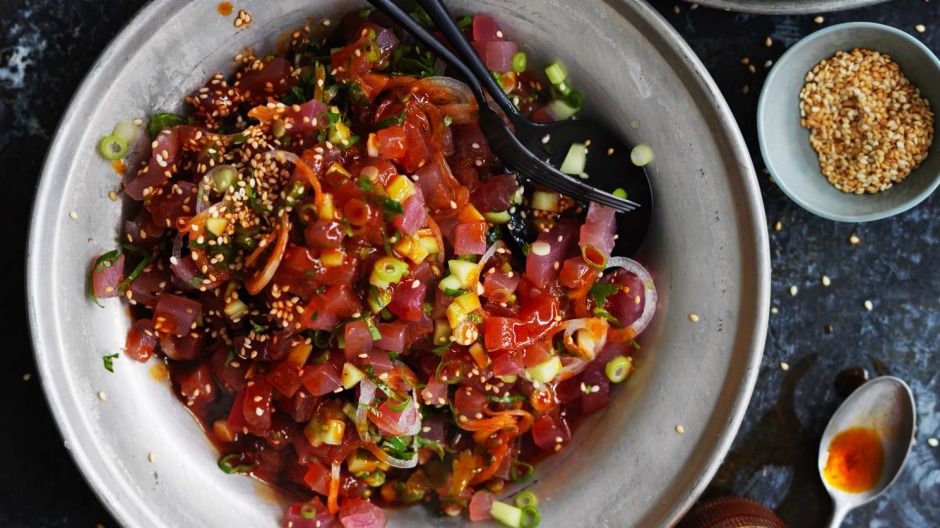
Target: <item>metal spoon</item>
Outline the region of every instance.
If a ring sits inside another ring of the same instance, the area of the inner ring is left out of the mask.
[[[834,508],[829,524],[829,528],[837,528],[850,510],[876,498],[895,481],[903,466],[913,441],[915,426],[915,405],[910,388],[900,379],[889,376],[882,376],[863,384],[843,402],[831,419],[821,439],[818,461],[820,475],[833,500]],[[833,440],[838,434],[854,427],[870,428],[877,434],[883,447],[883,465],[880,476],[872,488],[856,493],[850,493],[837,488],[828,481],[824,472]]]
[[[573,197],[581,197],[611,206],[623,212],[617,216],[618,234],[615,253],[628,256],[634,254],[642,243],[648,229],[652,212],[652,194],[646,170],[630,162],[631,146],[619,139],[618,135],[598,124],[579,120],[568,120],[545,124],[533,123],[521,115],[497,83],[440,0],[417,0],[419,4],[453,47],[459,58],[391,0],[369,0],[369,2],[395,21],[463,76],[480,103],[480,124],[490,141],[492,149],[525,177]],[[583,143],[590,140],[585,173],[589,175],[588,181],[584,182],[557,171],[572,143]],[[484,88],[514,126],[514,133],[506,127],[501,117],[486,105]],[[617,188],[623,188],[633,206],[624,206],[611,200],[624,201],[610,193]],[[551,176],[552,183],[538,177],[540,173]]]

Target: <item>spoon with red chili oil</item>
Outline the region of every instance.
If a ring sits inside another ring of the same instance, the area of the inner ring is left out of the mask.
[[[532,182],[582,201],[592,201],[617,209],[617,237],[614,254],[632,256],[641,245],[649,228],[652,211],[652,191],[646,170],[633,164],[630,157],[632,148],[614,132],[598,123],[577,119],[562,120],[549,123],[535,123],[520,114],[469,42],[451,14],[440,0],[416,0],[456,53],[454,53],[392,0],[368,0],[371,4],[406,30],[444,61],[465,80],[479,103],[480,125],[490,144],[491,149],[511,167]],[[587,155],[584,174],[589,175],[587,182],[562,173],[556,167],[560,167],[572,144],[589,142],[591,154]],[[501,111],[502,115],[489,106],[487,94]],[[626,191],[627,200],[613,193],[617,189]]]
[[[915,406],[912,394],[906,383],[895,377],[883,376],[864,383],[844,401],[831,419],[821,439],[818,462],[820,475],[833,500],[834,506],[829,528],[837,528],[851,509],[874,499],[887,489],[900,473],[913,441],[915,426]]]

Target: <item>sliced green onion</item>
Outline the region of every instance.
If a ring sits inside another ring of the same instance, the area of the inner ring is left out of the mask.
[[[110,135],[101,139],[99,146],[99,150],[104,157],[110,160],[118,160],[124,157],[128,151],[128,146],[126,141],[118,135]]]
[[[515,502],[516,506],[520,508],[524,508],[528,506],[534,507],[538,507],[538,498],[532,491],[526,491],[521,493],[515,498]]]
[[[316,507],[310,503],[304,503],[300,509],[300,513],[303,518],[308,519],[313,519],[316,517],[317,513]]]
[[[122,138],[126,143],[130,144],[135,142],[139,139],[141,132],[141,127],[130,121],[122,121],[116,125],[111,134]]]
[[[579,109],[568,104],[565,100],[559,99],[553,99],[546,105],[559,120],[564,120],[568,119],[576,113]]]
[[[577,175],[584,173],[586,165],[587,149],[583,143],[573,143],[569,148],[568,152],[558,171],[566,174]]]
[[[370,284],[378,288],[383,289],[387,288],[390,284],[399,282],[403,276],[407,275],[408,271],[408,264],[401,260],[393,257],[382,257],[376,261],[370,276]]]
[[[525,53],[520,51],[515,54],[512,59],[512,70],[516,73],[521,73],[525,71],[527,64],[527,58]]]
[[[230,454],[220,459],[218,463],[218,467],[227,474],[242,473],[248,473],[252,470],[254,466],[249,464],[237,464],[237,462],[241,461],[244,456],[240,454]]]
[[[634,165],[641,167],[646,165],[653,161],[654,155],[653,151],[650,146],[644,144],[640,144],[631,149],[630,158]]]
[[[613,191],[613,195],[621,198],[626,199],[628,198],[628,194],[626,190],[622,188],[618,188]]]
[[[396,392],[392,391],[387,400],[387,402],[392,410],[396,412],[400,412],[404,411],[411,401],[411,397],[407,394],[401,395]]]
[[[565,94],[564,100],[570,107],[578,109],[581,105],[583,101],[583,97],[581,93],[575,90],[569,90],[569,92]]]
[[[555,85],[562,83],[568,77],[568,73],[561,61],[557,61],[546,67],[545,72],[550,82]]]
[[[621,383],[632,373],[633,369],[632,359],[626,357],[618,356],[607,363],[605,369],[605,373],[609,380],[614,383]]]
[[[551,212],[558,212],[560,209],[560,196],[557,192],[542,191],[534,191],[530,203],[531,207],[537,210]]]
[[[582,246],[581,245],[582,258],[586,263],[598,270],[604,270],[607,266],[607,255],[593,245],[587,244]]]
[[[512,463],[510,470],[510,476],[512,480],[518,482],[526,480],[532,476],[534,472],[534,467],[530,464],[518,459]]]
[[[540,513],[538,509],[533,506],[526,506],[522,508],[522,517],[520,525],[520,528],[534,528],[538,526],[540,522]]]

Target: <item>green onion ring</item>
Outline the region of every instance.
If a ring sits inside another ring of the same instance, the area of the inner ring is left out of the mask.
[[[104,157],[110,160],[118,160],[124,157],[128,151],[128,146],[125,140],[119,136],[115,135],[109,135],[101,139],[99,143],[99,150]]]

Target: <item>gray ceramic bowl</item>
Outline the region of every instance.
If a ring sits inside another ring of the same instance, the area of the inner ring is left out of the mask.
[[[758,136],[762,155],[768,169],[781,189],[800,206],[824,218],[846,222],[861,222],[882,219],[910,209],[930,195],[940,184],[940,140],[935,139],[924,163],[891,189],[874,194],[856,195],[836,190],[821,172],[817,155],[810,145],[808,130],[800,126],[799,92],[804,84],[804,77],[819,61],[831,57],[839,50],[850,51],[854,48],[866,48],[889,54],[909,79],[920,88],[921,94],[929,100],[935,114],[940,106],[940,62],[928,48],[907,33],[885,25],[858,22],[836,25],[813,33],[802,39],[781,56],[769,73],[760,96],[757,113]]]
[[[661,291],[658,312],[644,336],[638,373],[623,387],[608,409],[580,426],[573,446],[540,466],[532,489],[540,496],[543,526],[664,526],[674,523],[709,483],[736,433],[754,385],[764,343],[769,303],[769,253],[765,222],[755,175],[744,143],[722,96],[693,52],[652,8],[639,0],[595,0],[573,3],[551,0],[448,1],[457,12],[494,14],[509,35],[518,35],[530,57],[564,60],[583,93],[592,117],[604,119],[632,141],[644,140],[658,153],[651,169],[656,205],[647,242],[638,258],[649,265]],[[182,110],[180,100],[216,71],[231,71],[233,56],[246,46],[266,49],[286,30],[358,7],[347,0],[243,0],[236,5],[254,15],[250,27],[238,30],[208,2],[158,0],[148,4],[106,50],[76,94],[49,152],[34,208],[28,251],[29,312],[37,364],[48,401],[69,449],[85,476],[118,521],[128,527],[279,527],[284,501],[247,477],[223,474],[217,467],[217,452],[164,382],[153,381],[147,366],[120,357],[112,374],[102,367],[102,356],[121,352],[129,322],[125,306],[113,299],[99,309],[85,295],[86,274],[94,256],[115,248],[124,206],[107,195],[119,185],[112,169],[96,152],[96,142],[119,121],[161,110]],[[459,526],[463,520],[437,518],[421,507],[391,512],[391,526]]]
[[[801,14],[818,13],[853,9],[886,1],[887,0],[686,0],[692,3],[728,11],[744,12],[762,14]]]

